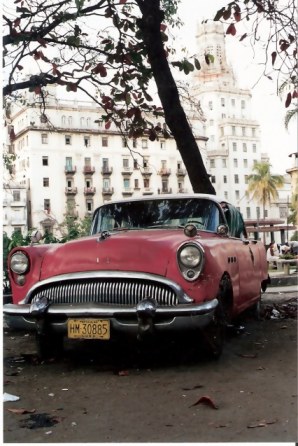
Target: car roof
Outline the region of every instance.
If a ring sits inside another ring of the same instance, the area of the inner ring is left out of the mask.
[[[195,193],[191,194],[172,194],[152,195],[148,196],[138,197],[109,201],[104,203],[100,206],[99,207],[106,205],[114,204],[118,203],[122,203],[138,201],[147,201],[154,200],[169,199],[167,200],[176,199],[184,199],[182,198],[189,199],[194,198],[203,199],[207,199],[215,202],[219,204],[223,202],[230,204],[224,199],[216,195],[199,193]]]

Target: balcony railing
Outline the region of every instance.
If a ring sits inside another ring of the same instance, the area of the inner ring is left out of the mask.
[[[65,190],[65,194],[68,195],[76,195],[77,193],[77,187],[66,187]]]
[[[178,168],[176,174],[178,176],[185,176],[186,174],[186,169]]]
[[[114,191],[114,188],[112,187],[104,187],[102,190],[102,194],[105,195],[113,195]]]
[[[143,195],[152,195],[153,193],[153,189],[149,187],[145,187],[143,191]]]
[[[128,195],[132,195],[133,193],[133,189],[131,188],[125,188],[122,192],[122,194],[127,196]]]
[[[158,194],[172,194],[172,188],[161,188],[163,189],[158,189]]]
[[[85,187],[84,190],[84,194],[87,195],[94,195],[96,192],[96,188],[94,187]]]
[[[122,174],[125,175],[131,175],[133,171],[132,168],[128,167],[122,167]]]
[[[171,173],[171,169],[166,168],[162,168],[158,173],[159,173],[159,175],[165,176],[169,176]]]
[[[105,166],[103,166],[101,171],[102,175],[111,175],[113,171],[113,167]]]
[[[95,171],[95,167],[87,165],[86,164],[83,168],[83,173],[86,174],[93,174]]]
[[[152,168],[148,167],[143,167],[141,170],[142,175],[146,176],[147,175],[152,175]]]
[[[76,172],[76,166],[72,166],[66,165],[65,168],[65,173],[68,174],[75,174]]]

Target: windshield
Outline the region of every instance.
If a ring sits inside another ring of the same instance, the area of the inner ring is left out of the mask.
[[[91,232],[93,234],[99,233],[103,231],[109,231],[125,229],[172,228],[184,227],[188,223],[194,223],[198,229],[216,232],[218,225],[224,222],[218,207],[213,201],[207,199],[189,198],[185,199],[159,199],[108,204],[104,205],[95,211]]]

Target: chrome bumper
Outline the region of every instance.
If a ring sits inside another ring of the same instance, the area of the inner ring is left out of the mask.
[[[70,318],[105,318],[110,320],[111,326],[111,330],[130,333],[138,333],[143,327],[148,326],[148,320],[151,328],[153,327],[156,332],[169,331],[191,330],[204,327],[210,323],[212,319],[218,303],[217,299],[199,304],[180,304],[175,307],[165,307],[157,306],[153,309],[146,306],[146,299],[138,305],[133,307],[109,306],[100,305],[95,303],[91,304],[82,304],[70,305],[50,304],[43,313],[33,312],[30,304],[7,304],[3,306],[3,311],[9,326],[13,328],[14,321],[24,329],[31,330],[35,330],[38,323],[41,319],[45,321],[52,331],[56,332],[67,333],[67,320]]]

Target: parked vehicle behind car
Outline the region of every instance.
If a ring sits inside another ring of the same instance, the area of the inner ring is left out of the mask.
[[[268,277],[265,247],[261,242],[247,238],[244,222],[239,211],[229,203],[211,195],[195,194],[186,196],[168,196],[164,195],[105,203],[94,212],[90,236],[62,244],[35,244],[25,247],[17,247],[10,253],[8,263],[14,303],[4,305],[4,312],[9,318],[21,320],[24,328],[35,330],[39,354],[43,357],[53,355],[55,350],[62,348],[64,336],[73,339],[92,339],[104,342],[126,336],[141,339],[159,336],[188,334],[212,356],[217,357],[222,353],[225,328],[232,320],[249,307],[258,306],[262,290],[266,289]]]

